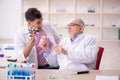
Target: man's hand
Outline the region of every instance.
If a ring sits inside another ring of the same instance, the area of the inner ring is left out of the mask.
[[[32,34],[31,38],[28,43],[29,46],[33,47],[35,44],[35,36],[36,38],[35,34]]]
[[[23,52],[25,57],[26,58],[29,54],[31,50],[35,44],[35,34],[32,34],[32,36],[28,43],[27,44]]]
[[[46,40],[46,36],[42,36],[41,40],[40,38],[39,46],[45,50],[43,51],[48,51],[49,49],[49,48],[48,44]]]
[[[59,54],[61,53],[62,54],[67,55],[67,50],[65,50],[62,46],[58,45],[55,46],[51,49],[54,49],[52,50]]]

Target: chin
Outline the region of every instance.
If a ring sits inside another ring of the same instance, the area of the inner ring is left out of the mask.
[[[37,29],[39,30],[40,31],[41,31],[41,27]]]
[[[72,31],[68,31],[69,35],[71,32]]]

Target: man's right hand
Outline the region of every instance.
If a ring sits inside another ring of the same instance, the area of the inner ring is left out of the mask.
[[[28,43],[28,47],[29,46],[33,47],[35,44],[35,36],[36,38],[35,34],[32,34],[32,36],[29,41]]]
[[[36,38],[35,34],[32,34],[32,36],[28,42],[23,52],[26,59],[26,56],[27,58],[31,50],[35,44],[35,36]]]

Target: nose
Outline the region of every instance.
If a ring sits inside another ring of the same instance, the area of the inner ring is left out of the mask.
[[[41,28],[43,26],[41,22],[39,25]]]
[[[71,26],[67,26],[64,28],[69,29],[71,28]]]

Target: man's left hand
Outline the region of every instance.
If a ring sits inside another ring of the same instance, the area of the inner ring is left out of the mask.
[[[61,53],[62,54],[67,55],[67,50],[65,50],[62,46],[58,45],[56,45],[52,48],[53,50],[54,51],[59,54]]]

